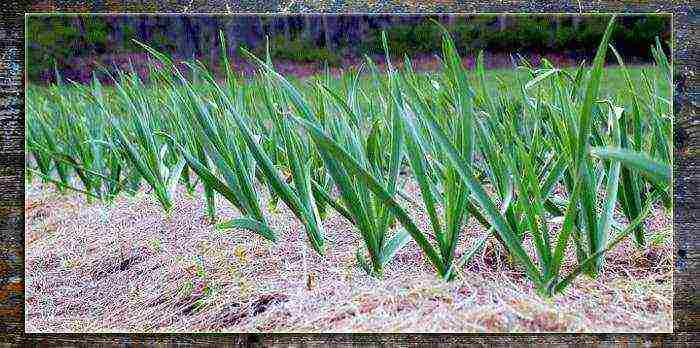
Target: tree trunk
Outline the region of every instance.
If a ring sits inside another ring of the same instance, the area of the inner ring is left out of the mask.
[[[108,52],[113,53],[121,51],[124,49],[125,45],[124,38],[125,40],[124,29],[124,23],[120,17],[114,16],[108,18],[108,24],[112,35],[110,37],[111,44],[109,45],[114,49],[110,50],[108,48]]]
[[[576,30],[578,29],[580,24],[582,20],[582,17],[580,16],[574,16],[572,19],[572,25],[575,31]]]
[[[237,36],[239,27],[238,23],[238,19],[234,17],[235,18],[228,18],[225,26],[226,40],[227,50],[227,54],[230,60],[237,55],[238,47],[238,40]]]
[[[207,23],[207,31],[209,36],[210,46],[209,48],[210,52],[210,63],[212,68],[219,66],[219,62],[221,58],[221,49],[219,37],[219,32],[218,17],[208,17],[206,21]]]
[[[312,24],[312,17],[308,15],[304,15],[306,16],[303,16],[303,24],[302,31],[301,35],[304,40],[312,40],[312,29],[313,31]]]
[[[331,32],[329,30],[329,21],[333,20],[331,19],[326,15],[323,15],[321,18],[324,35],[324,42],[325,48],[329,50],[333,49],[332,36]]]
[[[505,15],[499,15],[498,18],[499,31],[503,31],[506,30],[507,26],[507,16]]]
[[[273,18],[267,18],[266,23],[267,21],[267,24],[264,31],[269,38],[270,41],[274,40],[274,39],[277,34],[277,26],[279,23],[277,18],[275,17],[271,17]]]
[[[146,41],[147,41],[148,33],[148,28],[147,30],[148,22],[147,24],[148,17],[146,16],[139,16],[138,19],[138,34],[140,39]]]
[[[88,51],[87,43],[88,43],[86,30],[85,29],[84,17],[80,16],[75,17],[71,24],[75,26],[78,30],[80,34],[80,37],[74,45],[76,51],[73,55],[75,58]],[[88,54],[92,54],[91,52]]]
[[[357,18],[358,35],[356,39],[357,41],[355,42],[362,42],[368,33],[370,29],[370,21],[369,23],[370,18],[368,16],[364,16],[358,19]]]
[[[247,16],[245,17],[240,17],[242,25],[241,26],[241,33],[244,33],[244,38],[245,45],[249,48],[255,47],[260,44],[261,37],[264,40],[261,18],[252,16]]]
[[[281,18],[283,31],[283,34],[286,41],[290,40],[290,30],[289,25],[290,27],[289,18],[285,16]]]
[[[554,20],[554,30],[552,31],[550,25],[550,33],[551,31],[550,40],[550,46],[553,46],[552,47],[556,45],[557,31],[558,33],[561,28],[561,16],[557,15],[555,15]]]
[[[262,17],[260,16],[255,16],[255,22],[256,32],[257,37],[263,39],[261,40],[265,40],[265,34],[266,36],[265,28]]]
[[[197,53],[197,45],[195,32],[191,17],[183,16],[178,18],[178,30],[174,32],[173,42],[177,43],[176,47],[180,51],[182,56],[186,59],[191,59],[195,57]]]

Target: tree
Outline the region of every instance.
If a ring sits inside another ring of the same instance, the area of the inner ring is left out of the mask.
[[[221,56],[221,50],[219,34],[219,17],[205,17],[207,32],[205,36],[209,38],[210,62],[210,66],[214,67],[219,65],[219,60]]]
[[[498,16],[498,21],[499,31],[502,31],[506,30],[507,26],[507,16],[502,14]]]
[[[187,16],[181,16],[177,22],[178,24],[178,30],[170,32],[174,34],[173,42],[177,42],[176,49],[179,50],[182,56],[189,59],[197,55],[198,51],[194,24],[192,22],[192,18]]]
[[[290,24],[289,17],[288,17],[284,16],[286,17],[281,17],[280,20],[282,22],[282,26],[283,30],[282,30],[285,40],[289,40],[291,39],[290,32]]]
[[[227,54],[229,58],[233,57],[237,54],[238,44],[238,37],[239,27],[238,20],[234,17],[228,17],[224,24],[225,30],[226,40]]]
[[[322,15],[324,16],[321,16],[323,32],[324,34],[324,44],[327,49],[333,49],[332,34],[331,29],[332,31],[332,23],[330,26],[329,23],[333,20],[326,15]]]

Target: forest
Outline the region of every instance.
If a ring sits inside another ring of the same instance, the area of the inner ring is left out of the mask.
[[[481,50],[505,55],[520,54],[561,56],[561,60],[574,65],[582,59],[592,60],[595,45],[601,40],[606,24],[604,17],[594,15],[569,17],[553,15],[529,16],[505,15],[481,16],[453,15],[425,16],[362,15],[230,16],[74,15],[34,15],[27,18],[28,77],[31,82],[55,82],[56,70],[68,79],[84,82],[90,81],[93,72],[100,66],[126,68],[131,64],[145,67],[144,56],[135,39],[181,60],[197,58],[214,68],[220,64],[219,31],[225,33],[227,53],[233,64],[240,55],[239,48],[244,47],[260,55],[264,51],[266,40],[270,42],[270,54],[277,62],[338,66],[350,65],[364,54],[382,57],[381,32],[387,32],[390,53],[400,59],[404,56],[431,55],[440,50],[441,29],[432,20],[438,21],[449,30],[461,55],[472,55]],[[669,52],[670,16],[664,15],[622,16],[611,37],[620,53],[633,63],[649,63],[655,38],[659,37],[665,52]],[[494,63],[494,68],[504,64]]]

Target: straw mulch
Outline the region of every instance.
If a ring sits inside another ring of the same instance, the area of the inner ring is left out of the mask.
[[[35,182],[26,187],[26,332],[354,332],[672,332],[673,281],[672,222],[670,214],[659,208],[648,221],[650,248],[640,252],[627,240],[607,256],[604,273],[597,281],[580,276],[564,294],[548,300],[539,296],[518,266],[513,266],[495,240],[462,269],[455,281],[447,283],[438,279],[414,242],[410,242],[389,264],[382,280],[368,277],[356,265],[354,254],[362,243],[356,230],[335,213],[324,222],[328,237],[325,256],[316,255],[307,244],[304,229],[281,202],[277,213],[268,213],[269,223],[281,238],[277,245],[244,230],[217,231],[205,217],[202,194],[189,195],[180,188],[172,215],[167,217],[151,195],[121,196],[112,204],[89,202],[82,196],[70,193],[60,195],[49,187]],[[458,257],[486,232],[471,219],[458,249]],[[235,209],[221,199],[218,208],[220,222],[238,215]],[[425,232],[429,230],[424,212],[415,206],[411,210]],[[405,190],[417,197],[418,189],[411,183]],[[570,270],[575,260],[567,260],[566,267]],[[262,192],[264,207],[268,197]]]

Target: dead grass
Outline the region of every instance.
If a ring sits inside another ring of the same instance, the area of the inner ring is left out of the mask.
[[[151,195],[121,196],[113,204],[87,203],[83,197],[71,194],[61,196],[42,184],[27,185],[26,201],[26,332],[361,332],[672,332],[672,239],[670,214],[659,210],[647,224],[654,230],[650,250],[639,251],[627,241],[607,256],[604,274],[597,280],[578,278],[565,294],[551,299],[540,298],[519,269],[511,266],[494,241],[463,270],[456,281],[448,283],[438,280],[413,241],[391,261],[381,281],[367,276],[355,265],[354,252],[362,245],[355,230],[339,216],[333,214],[324,222],[328,233],[326,256],[320,258],[307,245],[303,228],[282,204],[278,213],[268,215],[270,225],[281,237],[276,246],[244,230],[216,231],[205,219],[202,195],[189,196],[182,189],[178,192],[173,215],[166,217]],[[473,221],[465,230],[458,251],[463,252],[485,231]],[[236,210],[221,201],[218,209],[222,220],[236,216]],[[412,211],[427,232],[427,220],[419,208]],[[406,189],[413,195],[419,191],[411,185]]]

